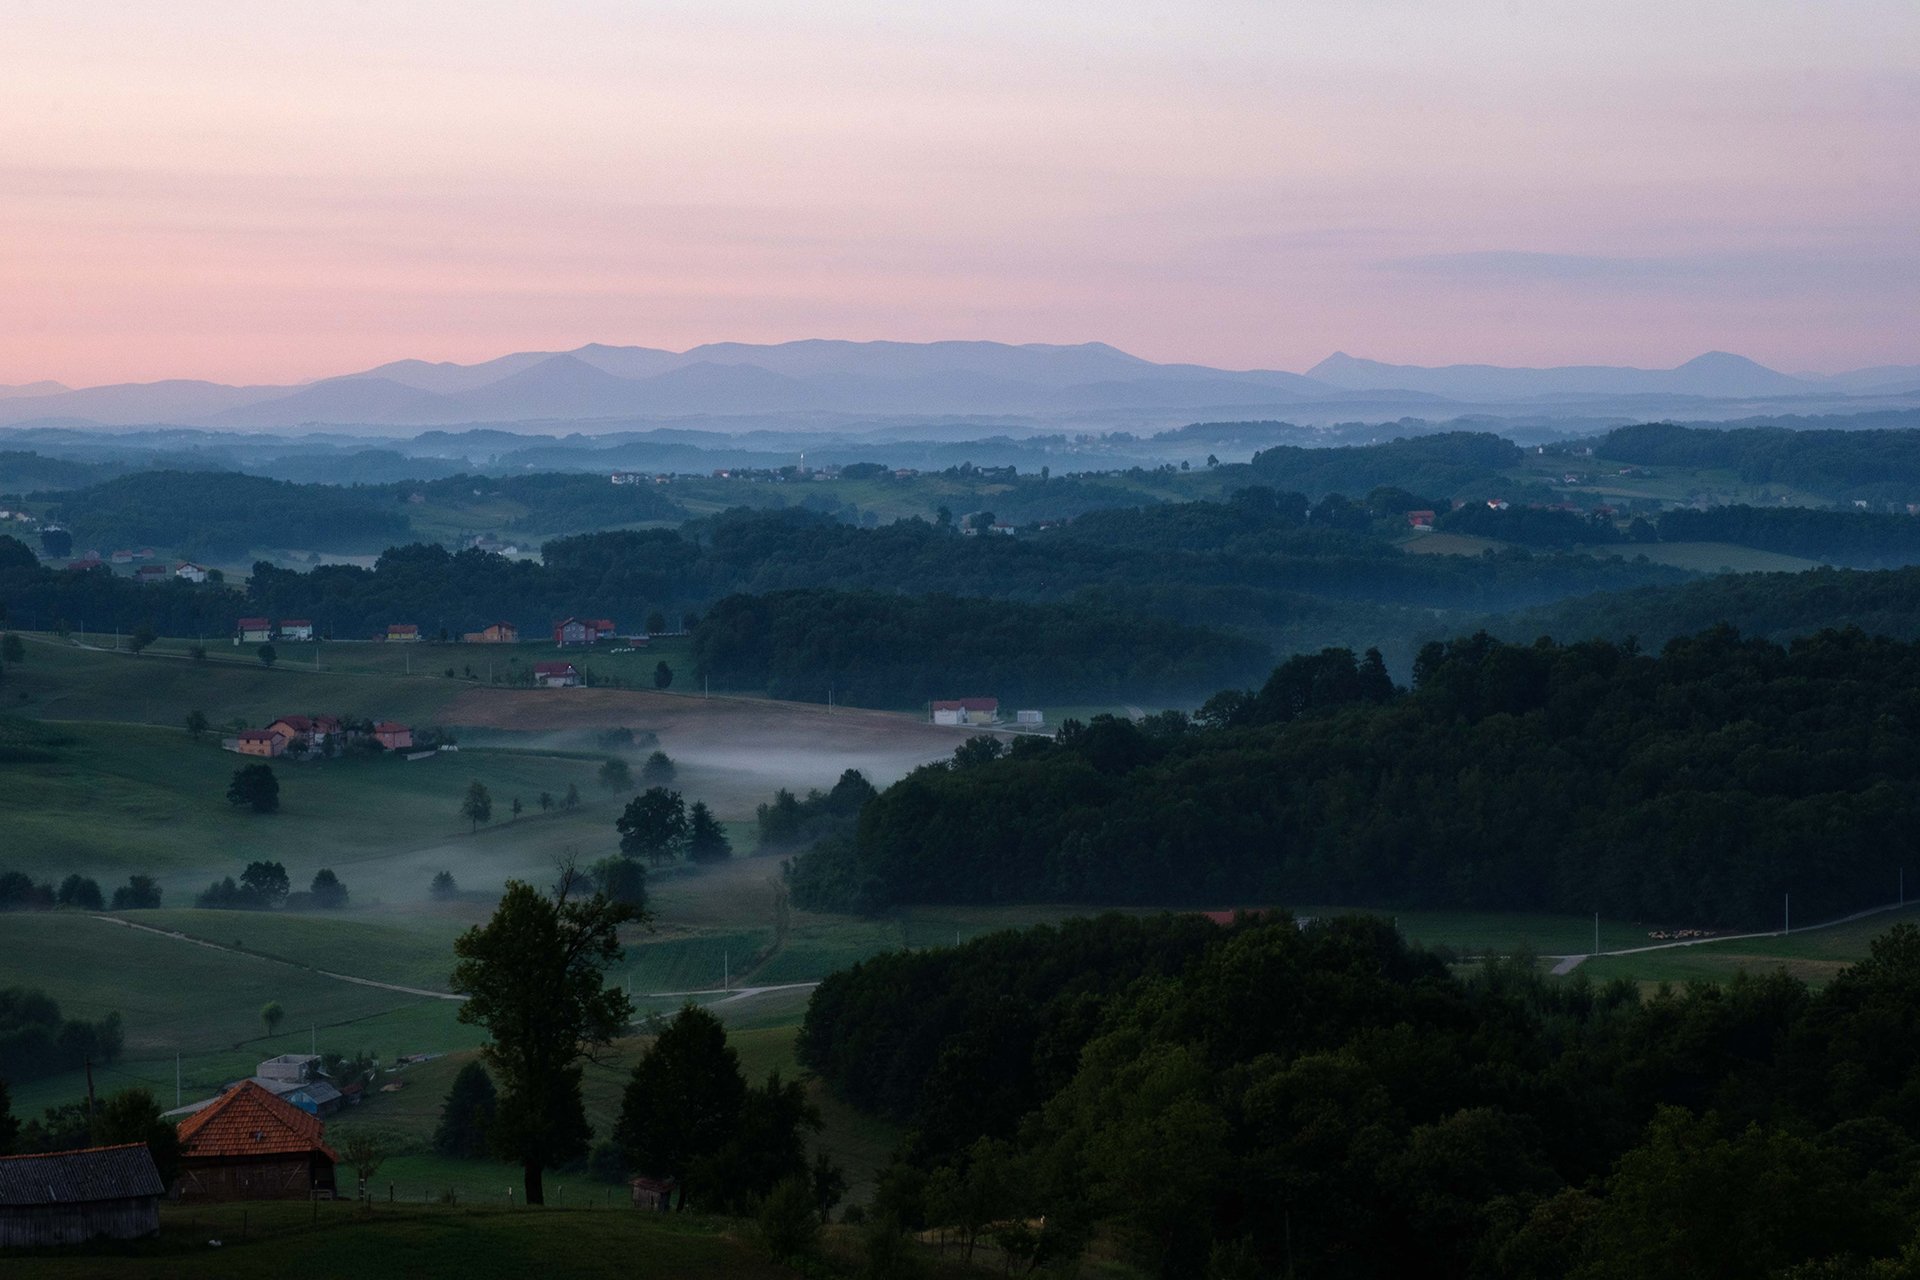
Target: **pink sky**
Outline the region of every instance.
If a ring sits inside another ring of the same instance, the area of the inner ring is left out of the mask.
[[[1920,4],[1864,0],[1840,8],[1774,1],[1428,4],[1400,0],[975,3],[369,3],[130,5],[90,0],[13,0],[0,65],[0,385],[51,377],[74,385],[165,377],[291,382],[408,356],[464,361],[598,341],[668,347],[809,337],[1110,342],[1148,358],[1301,370],[1336,348],[1392,361],[1671,365],[1709,348],[1732,349],[1792,372],[1920,361]]]

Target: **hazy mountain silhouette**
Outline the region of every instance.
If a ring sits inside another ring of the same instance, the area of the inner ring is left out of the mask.
[[[1403,390],[1425,392],[1463,401],[1497,401],[1563,396],[1671,394],[1725,397],[1783,395],[1820,390],[1817,384],[1771,370],[1742,356],[1711,351],[1668,371],[1612,366],[1570,366],[1539,368],[1515,368],[1486,365],[1455,365],[1436,367],[1386,364],[1337,352],[1307,371],[1309,377],[1350,390],[1380,391]]]
[[[49,382],[0,389],[0,424],[66,422],[121,426],[157,424],[238,428],[417,426],[706,417],[767,418],[786,414],[1069,417],[1106,413],[1248,415],[1295,405],[1390,414],[1453,404],[1462,408],[1527,404],[1529,412],[1566,413],[1549,405],[1578,402],[1580,413],[1597,413],[1609,397],[1620,414],[1665,414],[1692,400],[1920,394],[1920,366],[1885,366],[1825,377],[1792,377],[1730,353],[1711,352],[1665,371],[1593,365],[1533,369],[1480,365],[1432,367],[1387,364],[1336,352],[1304,375],[1278,370],[1228,370],[1148,361],[1103,343],[1065,345],[954,341],[922,343],[809,340],[776,344],[712,343],[681,352],[593,343],[568,352],[522,351],[471,365],[405,359],[299,386],[234,386],[187,380],[68,389]]]

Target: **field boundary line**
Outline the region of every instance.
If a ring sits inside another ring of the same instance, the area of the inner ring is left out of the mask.
[[[96,920],[233,955],[251,958],[296,969],[339,981],[399,993],[434,999],[463,1002],[468,998],[464,995],[401,985],[326,970],[269,954],[230,947],[177,930],[168,930],[127,920],[111,915],[94,915]]]

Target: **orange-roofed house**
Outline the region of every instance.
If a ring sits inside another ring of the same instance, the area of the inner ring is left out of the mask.
[[[207,1107],[182,1121],[178,1130],[180,1147],[178,1195],[181,1200],[298,1199],[334,1194],[336,1154],[324,1141],[324,1125],[319,1119],[248,1079],[237,1085]]]
[[[374,736],[381,746],[389,750],[410,749],[413,745],[413,734],[410,726],[393,722],[380,722],[374,726]]]
[[[386,629],[385,636],[386,642],[412,643],[419,642],[421,638],[417,624],[391,624]]]

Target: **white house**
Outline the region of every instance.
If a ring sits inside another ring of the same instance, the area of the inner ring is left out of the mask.
[[[547,688],[576,687],[582,684],[581,675],[573,663],[565,661],[541,661],[534,664],[533,672],[535,686]]]
[[[190,562],[183,562],[176,567],[175,572],[176,577],[193,583],[205,583],[208,578],[208,571],[203,567]]]
[[[1016,723],[1023,727],[1041,727],[1044,723],[1044,716],[1040,710],[1018,710],[1016,714]]]
[[[937,725],[978,725],[995,723],[998,719],[998,701],[994,698],[965,698],[951,701],[935,701],[930,704],[931,722]]]
[[[313,637],[313,623],[306,619],[282,619],[278,627],[280,638],[284,641],[310,641]]]

